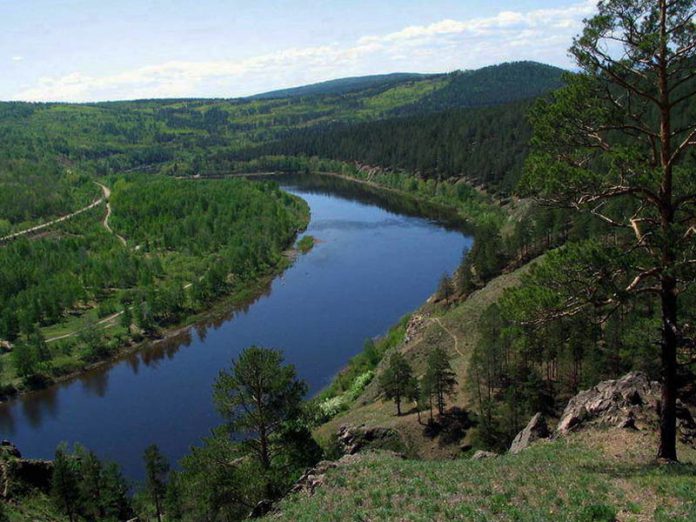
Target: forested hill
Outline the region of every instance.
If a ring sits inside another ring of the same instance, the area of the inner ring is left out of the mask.
[[[392,73],[390,74],[343,78],[298,87],[276,90],[255,95],[249,97],[249,99],[268,99],[318,95],[338,95],[361,90],[376,88],[386,88],[409,81],[416,81],[440,75],[427,75],[415,73]]]
[[[560,87],[562,83],[563,70],[552,66],[529,61],[505,63],[486,67],[477,70],[459,71],[452,73],[446,86],[413,103],[395,110],[395,114],[410,114],[439,111],[451,108],[479,107],[496,105],[533,98]]]
[[[500,106],[450,110],[433,114],[417,115],[358,124],[338,124],[294,130],[284,139],[269,143],[240,153],[237,158],[243,161],[258,157],[279,155],[290,156],[306,155],[367,164],[393,170],[402,170],[416,173],[423,178],[462,178],[491,190],[507,192],[512,189],[521,175],[523,162],[528,150],[530,128],[525,116],[530,104],[525,101]]]

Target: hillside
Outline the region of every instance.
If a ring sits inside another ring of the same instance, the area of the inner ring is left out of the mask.
[[[393,112],[400,114],[409,113],[435,112],[454,107],[462,108],[498,105],[533,98],[561,87],[563,70],[559,68],[531,61],[522,61],[494,65],[475,70],[457,71],[450,75],[450,82],[442,89],[422,98],[416,102]]]
[[[358,77],[342,78],[291,88],[275,90],[250,96],[249,99],[262,99],[283,98],[303,96],[322,95],[336,95],[345,94],[350,92],[374,88],[384,88],[409,81],[417,81],[433,75],[428,75],[413,73],[393,73],[389,74],[365,76]]]
[[[655,465],[652,449],[656,440],[655,434],[614,429],[607,431],[587,431],[550,443],[539,443],[517,455],[507,455],[475,461],[468,458],[432,461],[404,460],[387,453],[369,453],[346,458],[346,463],[330,470],[312,496],[304,492],[291,495],[280,503],[278,512],[267,517],[268,521],[391,520],[447,521],[451,520],[552,521],[687,521],[696,518],[696,452],[693,448],[681,447],[682,463],[667,467]]]
[[[467,372],[469,360],[480,335],[477,325],[484,310],[499,299],[505,289],[519,284],[520,275],[528,271],[528,266],[514,272],[497,277],[482,289],[475,292],[466,300],[445,311],[441,305],[427,303],[411,315],[405,338],[401,338],[397,348],[413,366],[416,374],[422,375],[425,370],[427,354],[437,347],[443,347],[451,357],[451,363],[458,381],[463,384],[468,380]],[[347,412],[339,415],[315,431],[319,440],[327,443],[342,425],[389,428],[397,430],[409,455],[421,458],[451,458],[460,455],[462,444],[467,444],[466,431],[460,433],[458,438],[445,442],[443,436],[427,437],[415,411],[407,407],[404,415],[396,417],[393,403],[381,399],[377,379],[373,379]],[[465,387],[461,386],[448,403],[465,410],[473,405],[468,396]],[[386,355],[376,371],[378,376],[386,366]]]

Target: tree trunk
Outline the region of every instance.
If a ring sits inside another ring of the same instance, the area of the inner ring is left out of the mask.
[[[677,461],[676,444],[677,344],[677,282],[672,272],[675,262],[672,240],[672,230],[674,222],[673,181],[671,136],[672,135],[670,93],[667,59],[667,0],[659,0],[660,24],[660,47],[658,55],[658,78],[660,121],[660,164],[663,170],[660,192],[661,231],[663,236],[661,289],[660,293],[662,313],[662,394],[660,418],[660,439],[658,458],[673,461]]]
[[[161,509],[159,497],[156,493],[155,498],[155,503],[156,511],[158,522],[162,522]]]
[[[395,401],[396,402],[397,410],[397,416],[401,416],[401,401],[399,397],[397,397]]]
[[[660,440],[658,458],[670,461],[677,461],[676,442],[677,354],[677,337],[676,333],[677,307],[677,301],[674,278],[668,276],[663,278],[661,299],[663,328],[662,337],[662,392],[660,417]]]

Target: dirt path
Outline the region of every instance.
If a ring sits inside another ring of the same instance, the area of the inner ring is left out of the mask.
[[[104,192],[105,195],[95,200],[89,205],[74,212],[48,222],[2,237],[0,237],[0,243],[10,241],[19,237],[39,231],[77,216],[101,204],[106,198],[106,192]],[[102,187],[103,189],[107,187]],[[108,209],[108,202],[107,207]]]
[[[104,325],[104,328],[108,328],[111,327],[114,320],[122,315],[124,311],[120,311],[110,315],[105,318],[98,321],[95,325]],[[71,337],[77,335],[81,331],[85,329],[83,328],[69,333],[54,337],[46,339],[46,343],[48,343]]]
[[[458,343],[458,339],[442,322],[440,318],[436,317],[435,318],[431,318],[431,320],[437,323],[445,332],[451,336],[454,342],[454,348],[457,353],[461,356],[463,357],[465,355],[459,350]]]
[[[96,182],[95,183],[100,186],[103,192],[104,198],[103,198],[106,202],[106,207],[107,211],[102,223],[104,227],[107,231],[113,235],[125,246],[127,245],[125,238],[116,233],[112,229],[109,224],[109,220],[112,211],[110,203],[110,199],[111,191],[108,187],[100,183]]]

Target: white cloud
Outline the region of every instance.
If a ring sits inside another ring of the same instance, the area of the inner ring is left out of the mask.
[[[24,59],[23,56],[15,55],[16,56],[12,56],[11,59],[12,61],[17,62],[22,61]]]
[[[542,9],[525,12],[503,11],[492,17],[461,20],[446,19],[429,25],[410,26],[394,33],[364,36],[349,46],[330,45],[302,48],[293,48],[240,60],[196,61],[173,61],[100,76],[77,72],[58,77],[41,77],[37,84],[16,94],[15,99],[35,101],[90,101],[110,99],[216,96],[229,97],[343,76],[404,70],[428,72],[448,71],[458,68],[472,68],[503,61],[529,59],[569,66],[565,50],[581,27],[581,21],[594,10],[597,0],[584,0],[564,9]]]

